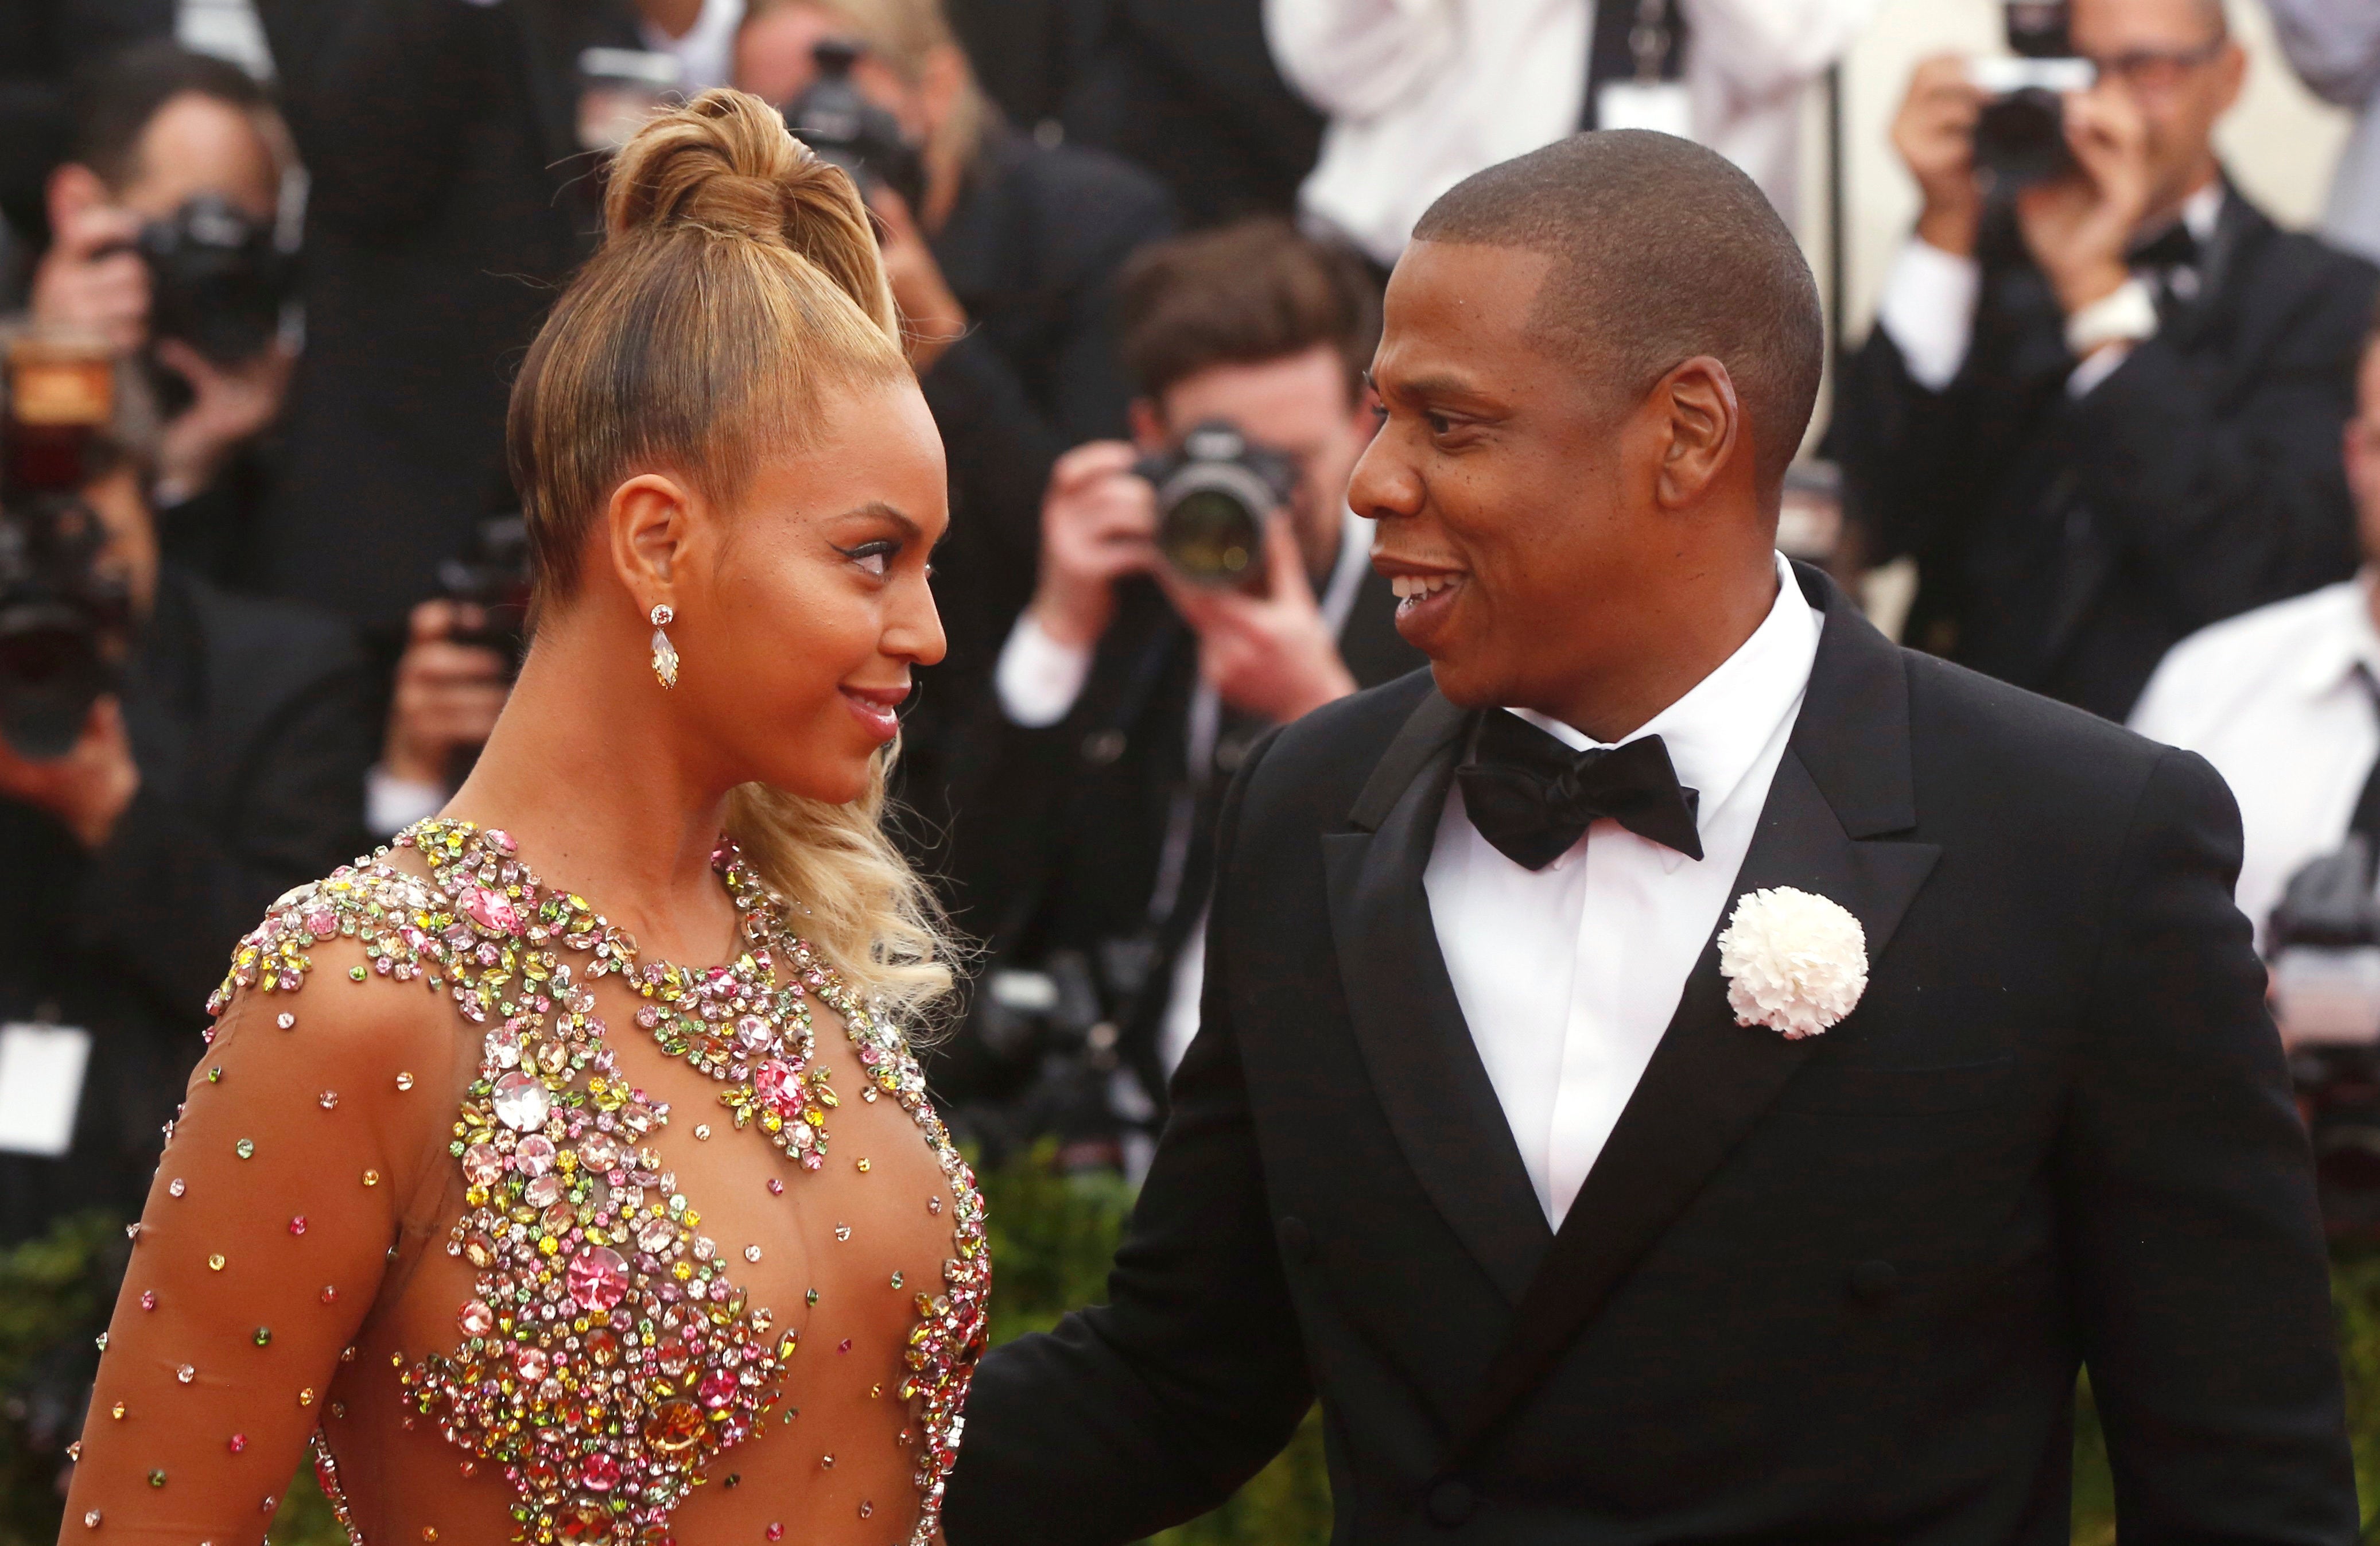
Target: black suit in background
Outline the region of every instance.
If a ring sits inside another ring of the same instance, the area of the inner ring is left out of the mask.
[[[1835,420],[1849,503],[1882,558],[1915,554],[1922,582],[1906,636],[1913,642],[2004,679],[2120,720],[2169,645],[2206,624],[2348,577],[2358,562],[2352,510],[2340,469],[2340,431],[2352,411],[2355,365],[2372,314],[2375,275],[2368,264],[2304,236],[2284,232],[2232,192],[2199,268],[2200,294],[2079,401],[2065,387],[2073,365],[2055,297],[2005,221],[1986,235],[1984,283],[1970,350],[1956,380],[1939,395],[1918,385],[1881,326],[1846,367]]]
[[[95,1036],[71,1152],[63,1161],[0,1154],[0,1241],[38,1234],[57,1214],[90,1206],[140,1212],[168,1121],[203,1050],[205,1000],[223,978],[233,944],[276,895],[363,852],[362,782],[372,750],[371,685],[350,629],[334,620],[283,603],[233,596],[168,568],[128,672],[122,701],[141,786],[102,848],[89,852],[54,819],[25,805],[0,803],[0,1021],[49,1012]]]
[[[1268,724],[1224,709],[1210,777],[1199,783],[1189,774],[1189,707],[1197,684],[1197,641],[1152,580],[1140,577],[1120,586],[1116,616],[1099,643],[1081,695],[1065,718],[1050,727],[1022,727],[1009,720],[987,683],[965,728],[965,755],[956,761],[948,898],[962,930],[986,941],[990,961],[1033,965],[1063,949],[1086,953],[1116,999],[1105,1007],[1122,1020],[1121,1053],[1153,1094],[1165,1084],[1159,1041],[1176,956],[1207,906],[1215,816],[1231,776]],[[1366,572],[1339,634],[1341,656],[1360,687],[1385,684],[1426,662],[1394,629],[1395,599],[1385,578]],[[978,1039],[965,1033],[932,1054],[938,1095],[962,1101],[996,1092],[1001,1073]],[[1179,877],[1160,897],[1165,845],[1177,800],[1188,802],[1187,842],[1176,858]],[[1114,943],[1146,940],[1148,951],[1115,952]]]
[[[175,0],[0,0],[0,214],[33,251],[48,240],[45,191],[48,176],[69,152],[73,130],[73,86],[76,75],[136,42],[174,35]],[[0,286],[11,277],[0,274]]]
[[[465,549],[480,518],[516,506],[504,466],[504,424],[511,376],[564,278],[591,251],[598,223],[589,164],[576,145],[577,56],[583,45],[635,43],[624,12],[562,0],[258,0],[283,82],[290,125],[310,175],[304,287],[308,332],[286,416],[290,456],[259,542],[265,589],[326,604],[384,630],[435,588],[437,564]]]
[[[1734,892],[1789,884],[1835,900],[1864,925],[1872,977],[1858,1009],[1825,1035],[1799,1041],[1734,1024],[1709,942],[1658,1050],[1558,1234],[1549,1231],[1452,993],[1422,883],[1441,807],[1471,723],[1418,676],[1315,712],[1252,752],[1224,807],[1202,1030],[1174,1081],[1172,1114],[1101,1307],[990,1353],[978,1374],[945,1519],[952,1546],[1122,1542],[1211,1506],[1279,1449],[1315,1394],[1322,1402],[1340,1542],[1801,1541],[2065,1546],[2074,1375],[2086,1360],[2106,1425],[2127,1542],[2352,1542],[2358,1516],[2308,1152],[2232,883],[2241,839],[2232,801],[2205,762],[1886,641],[1814,570],[1800,581],[1826,619],[1812,679]]]

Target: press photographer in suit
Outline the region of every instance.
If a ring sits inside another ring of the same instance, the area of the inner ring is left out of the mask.
[[[1922,584],[1906,629],[1912,643],[2027,688],[2121,720],[2167,648],[2207,623],[2346,578],[2357,565],[2352,514],[2336,455],[2375,275],[2370,266],[2312,237],[2281,231],[2227,181],[2210,136],[2239,93],[2247,65],[2217,0],[2071,0],[2070,46],[2097,67],[2097,84],[2062,105],[2069,169],[2010,195],[2006,181],[1988,198],[1976,171],[1976,125],[1987,95],[1958,57],[1919,66],[1894,135],[1925,198],[1916,230],[1888,279],[1874,333],[1844,371],[1835,421],[1848,507],[1876,558],[1915,554]]]
[[[951,862],[961,924],[990,941],[994,965],[1045,966],[1056,952],[1077,952],[1094,976],[1095,1016],[1111,1023],[1139,1088],[1126,1103],[1145,1113],[1195,1029],[1213,822],[1224,785],[1257,736],[1333,699],[1413,670],[1421,657],[1395,634],[1389,584],[1368,569],[1371,526],[1346,510],[1346,480],[1374,425],[1361,372],[1378,333],[1378,295],[1359,260],[1298,235],[1284,221],[1260,220],[1159,245],[1137,256],[1120,283],[1122,353],[1140,390],[1132,408],[1135,443],[1092,442],[1061,458],[1043,505],[1042,556],[1033,603],[1009,633],[990,690],[962,731]],[[1237,588],[1186,579],[1164,551],[1163,498],[1144,458],[1174,458],[1209,425],[1230,426],[1280,481],[1280,509],[1268,514],[1261,580]],[[1039,1049],[1015,1049],[1011,1067],[980,1041],[981,1018],[943,1054],[938,1087],[959,1100],[996,1095],[1033,1066]]]
[[[1403,596],[1396,624],[1432,669],[1326,706],[1253,747],[1223,801],[1201,1020],[1103,1304],[985,1356],[944,1516],[952,1546],[1086,1546],[1133,1540],[1212,1507],[1272,1456],[1319,1397],[1340,1540],[1375,1543],[1613,1540],[2067,1546],[2076,1372],[2085,1366],[2106,1430],[2125,1541],[2348,1546],[2359,1519],[2308,1149],[2230,881],[2240,858],[2238,813],[2204,761],[1885,639],[1825,577],[1774,552],[1782,483],[1818,390],[1826,335],[1815,286],[1791,236],[1752,182],[1714,152],[1657,133],[1582,134],[1466,179],[1429,209],[1392,276],[1373,376],[1387,416],[1352,478],[1350,505],[1379,523],[1374,562]]]

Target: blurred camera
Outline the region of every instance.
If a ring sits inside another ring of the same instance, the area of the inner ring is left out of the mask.
[[[1158,546],[1164,560],[1181,578],[1202,586],[1260,589],[1265,579],[1265,523],[1293,497],[1299,468],[1289,456],[1251,441],[1229,422],[1215,420],[1193,428],[1174,451],[1138,461],[1134,470],[1156,487],[1159,514]]]
[[[276,245],[272,223],[256,220],[217,194],[201,194],[187,201],[170,217],[144,225],[133,246],[147,264],[152,279],[151,331],[155,337],[182,340],[212,363],[231,366],[261,355],[278,335],[284,310],[294,290],[294,263]]]
[[[2008,0],[2005,9],[2006,38],[2013,57],[1972,60],[1969,79],[1988,95],[1973,131],[1974,165],[1995,192],[2007,193],[2064,175],[2074,166],[2065,136],[2062,98],[2068,92],[2088,90],[2096,78],[2094,65],[2073,55],[2065,0]]]
[[[0,737],[21,757],[43,761],[63,756],[76,745],[95,700],[114,688],[129,636],[129,598],[125,580],[103,563],[108,533],[79,493],[93,474],[96,444],[113,414],[113,366],[103,351],[21,337],[8,349],[6,414],[0,421]]]
[[[2266,927],[2273,1011],[2290,1047],[2291,1073],[2315,1151],[2318,1191],[2325,1222],[2334,1234],[2367,1235],[2380,1229],[2380,900],[2375,900],[2373,848],[2363,834],[2351,834],[2339,850],[2310,859],[2289,881]]]
[[[922,201],[925,181],[922,158],[891,112],[866,98],[850,76],[864,50],[856,41],[830,38],[815,44],[812,55],[820,74],[810,86],[781,110],[790,130],[823,160],[846,171],[864,194],[874,185],[888,187],[915,213]]]
[[[527,641],[527,622],[532,586],[529,538],[523,515],[513,513],[486,518],[478,523],[471,544],[463,555],[443,561],[439,572],[441,589],[446,599],[480,607],[484,620],[479,627],[451,635],[455,643],[493,650],[504,662],[507,679],[516,676]]]

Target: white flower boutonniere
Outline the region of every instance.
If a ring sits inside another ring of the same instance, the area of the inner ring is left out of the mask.
[[[1858,1003],[1867,983],[1868,968],[1863,926],[1845,907],[1825,897],[1790,887],[1755,891],[1740,898],[1728,925],[1718,938],[1721,971],[1729,982],[1729,1003],[1742,1026],[1763,1025],[1793,1041],[1817,1035],[1841,1020]]]

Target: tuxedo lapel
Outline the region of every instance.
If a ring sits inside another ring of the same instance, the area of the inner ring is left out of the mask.
[[[1431,920],[1423,876],[1470,717],[1432,690],[1391,744],[1350,816],[1351,830],[1323,836],[1330,921],[1354,1033],[1396,1139],[1428,1197],[1508,1299],[1519,1303],[1552,1237],[1501,1108],[1463,1016]]]
[[[1660,1043],[1523,1296],[1513,1330],[1453,1435],[1458,1461],[1467,1458],[1600,1309],[1608,1296],[1697,1193],[1820,1042],[1816,1038],[1792,1042],[1767,1028],[1738,1026],[1730,1008],[1716,941],[1724,915],[1695,962]],[[1804,589],[1827,612],[1825,629],[1802,712],[1730,897],[1779,885],[1802,889],[1839,903],[1861,921],[1872,970],[1939,854],[1937,845],[1883,839],[1915,824],[1910,783],[1906,684],[1899,653],[1815,571],[1803,571]]]

